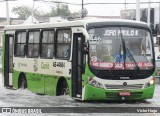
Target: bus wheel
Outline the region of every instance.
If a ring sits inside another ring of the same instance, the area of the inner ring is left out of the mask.
[[[27,82],[25,76],[21,76],[19,80],[18,87],[18,88],[25,89],[27,88]]]
[[[63,81],[61,87],[60,91],[60,95],[68,95],[69,93],[69,91],[68,86],[66,81]]]

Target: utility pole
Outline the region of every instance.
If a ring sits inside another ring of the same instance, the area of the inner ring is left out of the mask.
[[[140,0],[136,0],[136,20],[139,21],[140,21]]]
[[[81,18],[84,18],[88,13],[87,9],[84,9],[84,5],[83,0],[82,1],[82,5],[81,14]]]
[[[32,23],[34,23],[34,20],[33,22],[34,18],[34,7],[35,1],[33,0],[32,13]]]
[[[127,9],[126,6],[126,0],[125,1],[125,11]]]
[[[83,0],[82,1],[82,9],[84,9],[83,2]]]
[[[150,26],[150,0],[149,0],[148,7],[148,16],[147,21],[149,28]]]
[[[82,8],[81,13],[81,17],[84,18],[84,14],[83,16],[82,12],[84,8],[83,4],[83,0],[82,1]]]
[[[10,24],[9,11],[8,0],[6,2],[6,13],[7,21],[7,25],[11,25]]]

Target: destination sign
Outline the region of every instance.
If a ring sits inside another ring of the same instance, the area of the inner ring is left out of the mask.
[[[110,62],[93,62],[92,60],[91,64],[93,67],[100,68],[113,68],[114,66],[114,69],[124,69],[124,63],[118,63],[118,64]],[[152,68],[153,66],[151,63],[147,62],[137,62],[138,67],[143,68]],[[136,67],[135,63],[125,63],[125,68],[128,69],[134,69]]]
[[[118,30],[114,29],[116,30],[112,29],[114,30],[105,30],[104,36],[121,36],[121,34],[124,36],[132,37],[135,36],[139,36],[139,32],[137,28],[137,30],[133,29],[127,30]]]

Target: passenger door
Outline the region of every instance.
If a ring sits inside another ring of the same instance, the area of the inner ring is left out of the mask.
[[[4,60],[4,86],[13,86],[13,53],[14,49],[13,44],[14,46],[13,42],[14,44],[14,34],[6,34],[5,37],[5,45]]]
[[[72,92],[72,97],[80,99],[82,99],[82,79],[83,67],[84,69],[83,64],[83,49],[84,41],[84,37],[82,33],[74,33],[73,36],[73,50],[72,54],[73,52],[72,57],[72,75],[71,79],[72,85],[71,84]]]

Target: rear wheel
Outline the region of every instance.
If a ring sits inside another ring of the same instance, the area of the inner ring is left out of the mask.
[[[20,77],[19,81],[18,88],[25,89],[27,88],[27,82],[25,76],[24,75]]]
[[[66,81],[63,81],[61,87],[61,93],[60,91],[61,94],[59,95],[68,95],[69,93],[68,86]]]

